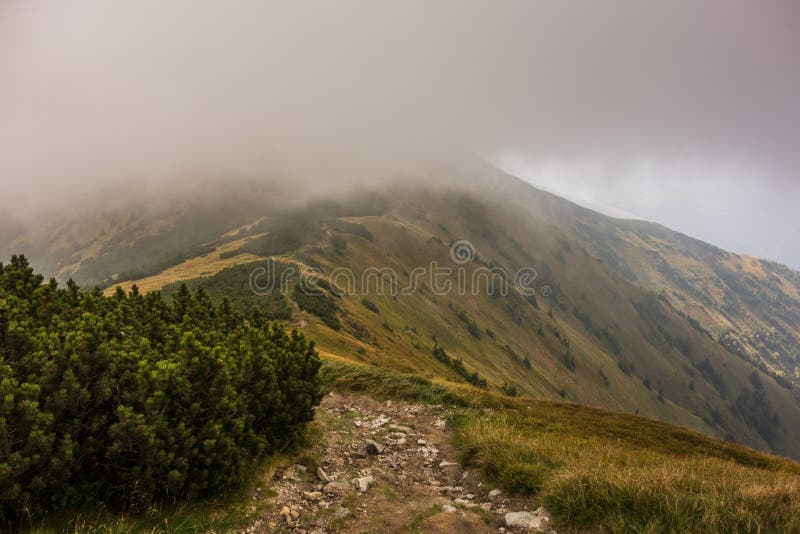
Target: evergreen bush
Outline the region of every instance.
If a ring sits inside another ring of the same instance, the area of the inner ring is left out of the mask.
[[[113,507],[135,507],[161,500],[173,500],[212,494],[239,481],[247,465],[293,441],[311,419],[322,394],[318,374],[320,361],[312,342],[256,317],[249,322],[226,301],[216,306],[201,288],[192,294],[184,285],[167,300],[159,293],[141,294],[135,289],[106,298],[99,291],[83,292],[71,281],[64,289],[34,273],[24,256],[15,256],[7,266],[0,263],[0,510],[5,521],[69,505],[102,502]]]

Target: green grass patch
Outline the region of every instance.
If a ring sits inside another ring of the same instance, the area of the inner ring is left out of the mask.
[[[434,383],[419,376],[399,373],[376,367],[351,365],[337,362],[325,362],[321,371],[322,380],[328,388],[333,389],[369,394],[380,399],[398,399],[421,402],[429,404],[446,404],[456,406],[467,406],[471,403],[468,398],[442,385]]]
[[[435,504],[417,514],[409,525],[408,530],[410,532],[422,532],[422,524],[429,518],[441,513],[443,509],[441,505]]]

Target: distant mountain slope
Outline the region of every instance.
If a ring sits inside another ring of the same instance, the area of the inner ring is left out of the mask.
[[[796,364],[800,294],[797,273],[767,262],[734,255],[652,224],[612,219],[580,207],[494,171],[457,188],[401,187],[348,200],[317,202],[285,209],[270,195],[246,195],[247,202],[226,201],[201,203],[175,202],[175,208],[141,220],[106,222],[104,238],[88,229],[72,247],[61,235],[51,240],[17,239],[14,248],[32,242],[41,246],[28,256],[54,274],[79,276],[92,282],[134,280],[148,291],[186,279],[217,297],[227,297],[244,310],[255,307],[274,319],[289,321],[310,331],[325,357],[371,363],[424,376],[439,376],[502,391],[570,401],[648,416],[800,459],[800,406],[790,380]],[[319,297],[308,297],[293,280],[284,294],[276,290],[263,297],[252,293],[249,281],[259,266],[281,273],[313,268],[321,274]],[[459,272],[467,281],[498,268],[512,275],[524,268],[535,268],[534,297],[511,290],[505,295],[458,289]],[[343,268],[360,277],[371,269],[391,269],[401,290],[417,282],[417,289],[404,294],[377,291],[380,270],[365,291],[358,287],[339,296],[335,290],[349,289]],[[438,291],[430,278],[416,276],[417,268],[431,269],[432,262],[450,270],[451,291]],[[474,254],[454,258],[450,244],[464,240]]]
[[[105,204],[99,200],[29,225],[25,231],[17,225],[15,232],[6,237],[0,231],[0,258],[22,251],[35,262],[38,269],[61,280],[72,278],[82,285],[106,285],[117,279],[141,278],[213,250],[212,243],[219,244],[236,239],[224,233],[258,218],[265,211],[274,211],[276,194],[268,195],[262,187],[243,182],[233,189],[214,183],[204,186],[203,191],[187,190],[165,192],[161,198],[132,197],[131,201],[116,199]]]
[[[696,321],[731,351],[781,379],[800,384],[800,273],[778,263],[728,252],[653,223],[611,218],[580,207],[509,177],[505,193],[566,232],[592,254],[631,282],[664,295],[671,305]]]

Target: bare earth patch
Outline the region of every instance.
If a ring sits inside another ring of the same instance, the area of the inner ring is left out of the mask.
[[[315,421],[321,428],[323,439],[296,464],[276,471],[268,491],[255,490],[253,500],[269,500],[265,510],[245,532],[288,532],[309,533],[342,532],[431,532],[435,533],[552,531],[548,515],[535,507],[531,498],[510,496],[505,492],[488,486],[480,471],[461,469],[447,428],[448,410],[442,407],[389,401],[383,403],[368,397],[332,393],[323,400]],[[507,524],[507,513],[512,525]]]

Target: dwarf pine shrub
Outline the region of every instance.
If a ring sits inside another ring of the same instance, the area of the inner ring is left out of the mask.
[[[182,286],[169,300],[154,292],[143,296],[135,289],[106,298],[99,291],[83,292],[71,281],[64,289],[34,273],[24,256],[15,256],[7,266],[0,263],[0,510],[4,523],[29,514],[90,502],[120,507],[213,494],[240,481],[245,466],[291,442],[311,419],[321,396],[318,372],[321,363],[311,341],[255,317],[249,322],[225,301],[216,306],[200,288],[194,294]]]

